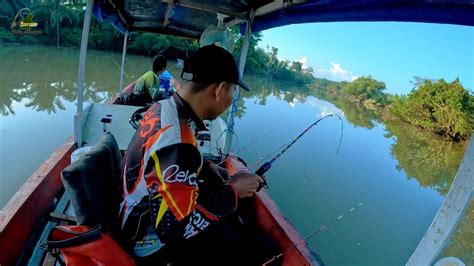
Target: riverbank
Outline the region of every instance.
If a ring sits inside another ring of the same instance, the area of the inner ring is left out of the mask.
[[[311,86],[314,94],[336,102],[341,100],[371,111],[380,121],[388,121],[399,120],[430,133],[442,136],[452,141],[467,144],[474,129],[474,97],[468,89],[464,88],[458,79],[448,83],[444,79],[434,80],[417,79],[416,87],[407,95],[394,95],[383,92],[385,84],[369,77],[359,78],[351,82],[332,83],[328,84],[315,81]]]
[[[328,119],[309,132],[269,173],[270,195],[303,235],[308,234],[360,201],[365,202],[361,212],[346,218],[337,225],[310,242],[328,264],[339,265],[357,261],[363,264],[401,264],[405,263],[429,224],[451,183],[464,151],[461,145],[408,126],[404,123],[385,123],[371,110],[340,99],[333,104],[322,97],[316,98],[310,87],[290,82],[282,82],[256,75],[248,75],[244,77],[253,90],[241,93],[235,127],[238,143],[234,150],[238,150],[252,142],[261,134],[267,134],[263,139],[239,155],[251,164],[267,154],[277,145],[285,143],[322,114],[337,113],[343,117],[344,129],[340,153],[336,153],[340,129],[339,121]],[[2,191],[0,195],[7,200],[43,161],[72,134],[72,120],[75,110],[75,85],[77,77],[78,48],[64,48],[60,50],[50,46],[12,46],[2,46],[0,53],[3,63],[0,67],[0,104],[5,113],[0,114],[0,155]],[[118,92],[119,70],[113,61],[120,62],[120,53],[90,50],[87,59],[85,100],[95,102],[104,102]],[[125,85],[148,70],[151,57],[128,55],[126,62]],[[473,250],[466,250],[470,242],[464,239],[449,252],[464,259]]]

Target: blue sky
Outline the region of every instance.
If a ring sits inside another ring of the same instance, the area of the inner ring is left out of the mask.
[[[407,94],[413,87],[411,82],[414,76],[419,76],[432,79],[443,78],[450,81],[458,77],[464,86],[474,92],[474,27],[451,25],[416,23],[399,23],[393,22],[383,23],[365,22],[347,23],[319,23],[292,25],[263,31],[263,38],[259,45],[265,49],[267,45],[279,48],[279,57],[283,59],[304,61],[306,65],[314,68],[316,77],[322,77],[334,80],[350,80],[363,75],[370,75],[374,78],[385,82],[389,93]]]

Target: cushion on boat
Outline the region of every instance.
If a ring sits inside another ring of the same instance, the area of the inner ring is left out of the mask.
[[[61,178],[75,213],[78,225],[94,225],[101,224],[105,229],[113,230],[112,226],[116,223],[120,198],[120,179],[121,155],[116,141],[111,133],[106,133],[99,142],[92,150],[81,157],[62,171]]]

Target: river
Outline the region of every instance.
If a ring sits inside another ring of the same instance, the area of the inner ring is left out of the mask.
[[[465,147],[425,133],[399,122],[381,122],[371,111],[347,102],[323,97],[309,88],[269,80],[260,77],[248,76],[252,89],[250,93],[242,92],[235,124],[236,137],[234,147],[235,152],[258,139],[254,144],[238,154],[251,165],[287,142],[322,115],[336,113],[342,116],[344,125],[342,142],[338,151],[341,126],[337,119],[326,119],[313,129],[282,157],[267,174],[270,195],[302,235],[306,236],[358,204],[363,203],[359,208],[347,214],[325,231],[307,241],[327,265],[401,265],[405,263],[430,224],[445,195],[461,161]],[[4,206],[23,183],[50,154],[72,134],[75,108],[77,70],[79,54],[77,49],[8,45],[0,45],[0,148],[0,207]],[[115,53],[89,50],[87,60],[85,101],[105,102],[118,92],[120,54]],[[473,207],[471,205],[459,231],[444,254],[458,256],[467,262],[474,263],[472,252],[472,231]],[[148,70],[151,59],[143,56],[127,55],[125,84],[129,83]],[[178,77],[178,69],[170,62],[170,71]]]

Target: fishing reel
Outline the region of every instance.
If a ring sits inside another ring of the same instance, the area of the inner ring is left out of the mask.
[[[268,184],[264,175],[271,167],[271,163],[269,162],[265,162],[255,173],[255,174],[261,177],[263,181],[264,182],[260,183],[258,189],[257,187],[257,192],[258,192],[263,188],[268,189]]]
[[[150,107],[151,106],[147,106],[140,108],[135,111],[129,119],[129,122],[132,127],[136,130],[138,128],[140,120],[143,119],[143,113],[145,113]]]

